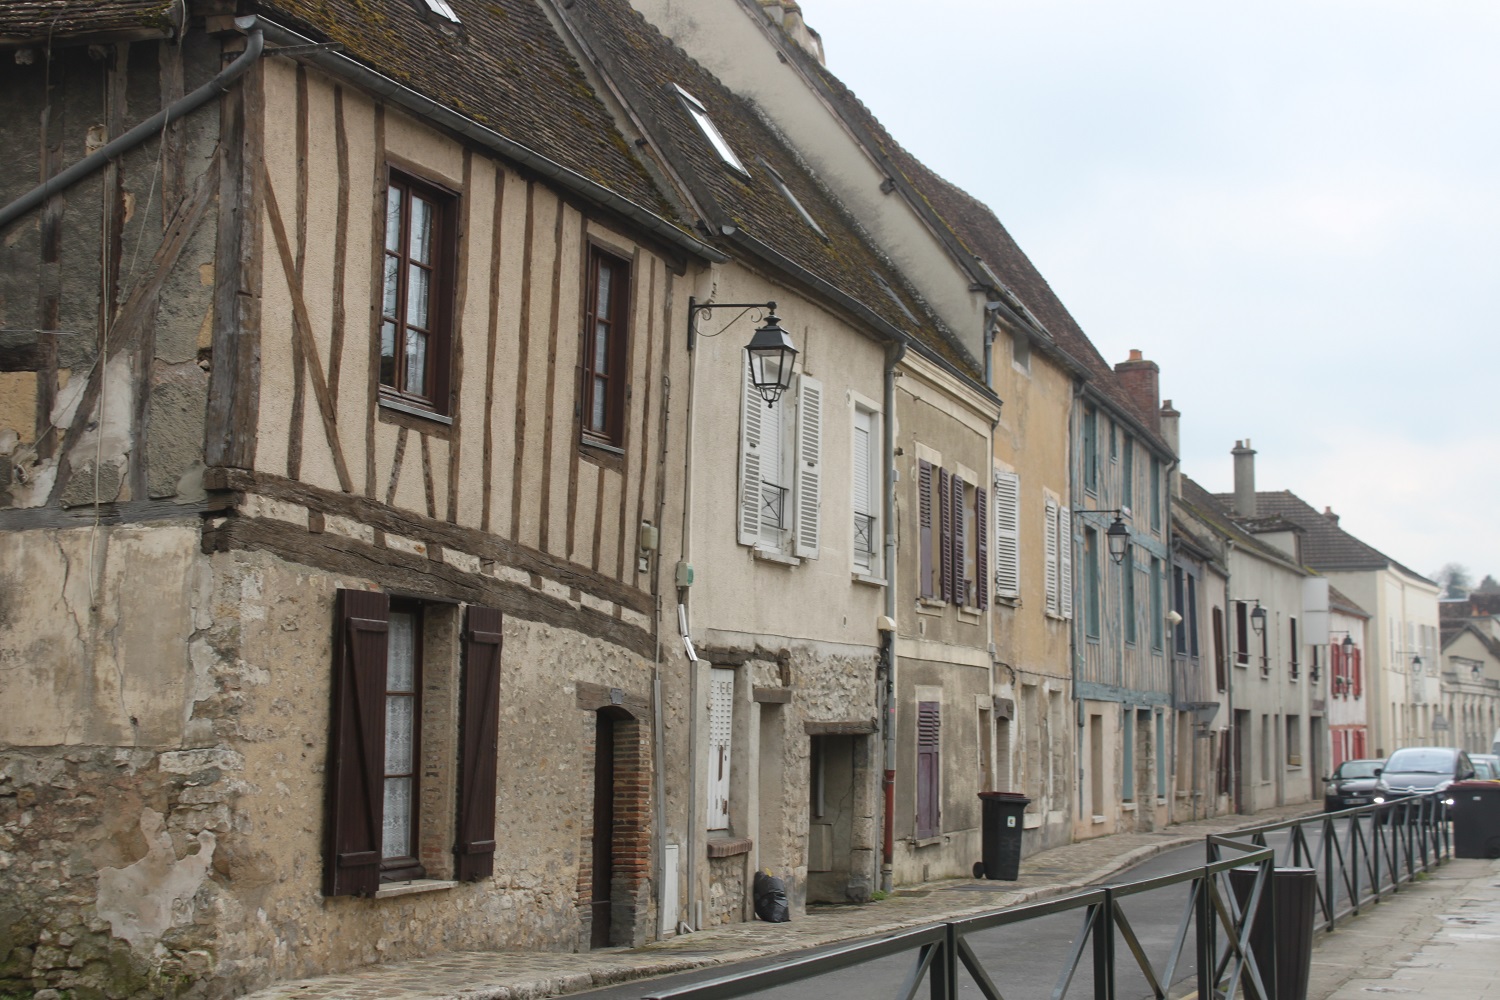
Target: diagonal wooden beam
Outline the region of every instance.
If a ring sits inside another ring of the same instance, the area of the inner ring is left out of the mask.
[[[145,321],[153,317],[160,290],[178,261],[185,246],[202,221],[218,187],[220,147],[216,147],[213,158],[198,180],[192,193],[171,219],[148,268],[137,281],[109,324],[104,341],[88,376],[88,380],[58,449],[59,465],[49,499],[50,504],[57,502],[72,473],[71,451],[84,430],[96,423],[90,417],[98,402],[109,359],[139,340]],[[146,391],[145,373],[149,371],[149,359],[144,359],[142,392]],[[144,454],[144,442],[136,442],[133,447]]]
[[[264,178],[265,205],[292,301],[294,334],[298,339],[316,397],[341,488],[347,493],[353,493],[353,486],[340,443],[333,403],[312,331],[312,327],[284,222],[281,215],[270,176],[267,172]]]

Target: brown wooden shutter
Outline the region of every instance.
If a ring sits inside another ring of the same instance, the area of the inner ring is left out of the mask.
[[[917,724],[917,796],[916,835],[920,840],[938,835],[940,823],[940,702],[919,702]]]
[[[953,477],[947,470],[939,468],[938,473],[938,490],[937,501],[939,509],[940,535],[939,541],[940,583],[940,593],[943,601],[950,602],[954,601],[954,576],[953,553],[954,542],[953,505],[951,500],[953,489]]]
[[[990,591],[994,581],[989,570],[989,512],[988,489],[981,483],[976,485],[975,514],[976,548],[976,562],[975,581],[977,606],[981,609],[988,609],[990,602]]]
[[[931,598],[936,596],[933,586],[933,488],[933,465],[923,460],[918,461],[920,574],[919,585],[919,597]]]
[[[498,744],[498,718],[502,638],[502,614],[496,609],[470,606],[463,635],[463,676],[460,712],[460,793],[457,816],[457,839],[454,847],[456,879],[469,881],[492,876],[495,847],[496,795]]]
[[[1212,619],[1215,669],[1217,690],[1223,693],[1227,688],[1225,647],[1224,642],[1225,637],[1223,608],[1213,607]]]
[[[383,782],[385,741],[385,691],[388,641],[389,597],[382,593],[354,590],[337,591],[330,737],[326,789],[324,895],[373,895],[378,887],[382,849]]]
[[[1360,649],[1356,648],[1351,651],[1351,658],[1348,667],[1353,696],[1358,699],[1362,694],[1362,654]]]

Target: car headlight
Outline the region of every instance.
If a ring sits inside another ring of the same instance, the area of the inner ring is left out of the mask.
[[[1373,801],[1376,804],[1384,804],[1386,800],[1383,795],[1378,794],[1374,796]]]

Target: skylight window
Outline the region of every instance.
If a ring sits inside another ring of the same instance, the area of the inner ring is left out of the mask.
[[[828,239],[827,235],[789,188],[779,173],[762,157],[758,161],[771,177],[779,191],[796,210],[806,223],[810,227],[822,238]]]
[[[730,146],[709,115],[703,104],[681,87],[674,84],[676,91],[701,131],[725,163],[748,178],[749,172]]]
[[[460,23],[460,19],[446,0],[425,0],[426,5],[432,12],[437,14],[456,24]]]

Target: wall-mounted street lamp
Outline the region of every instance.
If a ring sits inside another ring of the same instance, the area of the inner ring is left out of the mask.
[[[1253,630],[1257,636],[1263,636],[1266,629],[1268,614],[1257,599],[1255,607],[1250,614],[1250,622]]]
[[[695,298],[689,297],[688,349],[693,351],[697,337],[713,337],[719,335],[748,313],[755,310],[754,322],[764,321],[745,348],[749,361],[751,381],[768,406],[772,406],[790,386],[797,351],[786,332],[779,325],[775,302],[757,303],[698,303]],[[715,308],[740,309],[740,313],[714,333],[700,333],[696,325],[700,314],[710,316]]]
[[[1128,508],[1118,509],[1078,509],[1074,511],[1075,516],[1087,514],[1114,514],[1115,518],[1105,531],[1108,550],[1111,560],[1117,565],[1122,563],[1130,543],[1130,532],[1128,526],[1122,521],[1122,514],[1130,512]]]
[[[1344,639],[1339,643],[1346,658],[1352,654],[1356,644],[1352,638],[1352,633],[1344,630],[1331,630],[1330,635],[1343,633]]]

